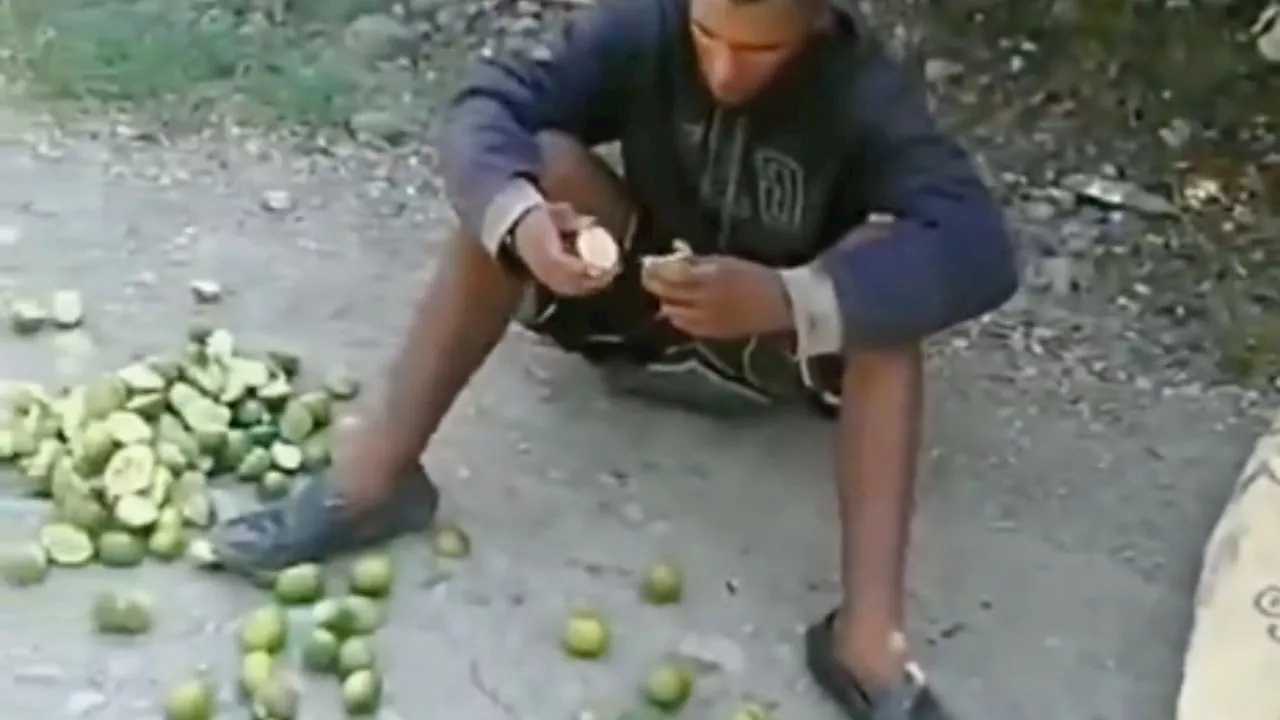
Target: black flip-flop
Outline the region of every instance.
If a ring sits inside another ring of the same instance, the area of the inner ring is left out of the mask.
[[[805,640],[807,667],[816,684],[849,720],[954,720],[918,672],[905,672],[901,682],[886,689],[871,693],[865,690],[854,676],[838,659],[835,646],[835,632],[836,612],[833,611],[808,629]]]
[[[382,504],[354,516],[344,511],[343,500],[336,486],[325,476],[309,478],[298,490],[287,497],[219,523],[210,535],[217,563],[224,569],[252,577],[303,562],[325,561],[339,554],[382,543],[404,534],[427,529],[433,521],[439,502],[439,492],[425,472],[418,468],[397,485],[396,492]]]

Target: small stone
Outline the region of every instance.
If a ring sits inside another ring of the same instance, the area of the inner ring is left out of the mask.
[[[223,298],[223,289],[221,285],[215,281],[209,280],[200,279],[190,282],[190,289],[194,299],[199,303],[204,304],[210,304],[218,302]]]
[[[367,110],[354,113],[348,121],[348,127],[352,135],[359,141],[392,144],[397,144],[404,141],[410,135],[410,126],[403,116],[395,112],[379,110]]]
[[[66,702],[66,710],[68,715],[74,718],[83,718],[95,713],[107,705],[107,697],[99,691],[90,689],[83,689],[71,692]]]
[[[690,635],[681,640],[676,649],[676,656],[693,663],[701,673],[715,673],[740,674],[745,670],[746,664],[745,653],[740,644],[725,636],[709,635]]]
[[[378,13],[372,13],[358,17],[347,26],[343,37],[345,46],[351,53],[367,63],[376,63],[385,62],[413,54],[416,44],[416,37],[412,30],[404,23],[392,16]]]
[[[276,189],[264,192],[261,199],[261,207],[268,212],[277,213],[284,213],[292,211],[296,205],[293,196],[287,191]]]

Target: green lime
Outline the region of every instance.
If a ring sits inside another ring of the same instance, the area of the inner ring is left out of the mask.
[[[203,681],[193,680],[182,683],[170,690],[164,701],[164,716],[166,720],[209,720],[213,717],[214,701],[214,696],[209,684]]]
[[[562,646],[569,655],[582,659],[594,659],[603,655],[609,650],[610,638],[609,629],[603,617],[594,611],[578,610],[572,613],[566,625],[562,639]]]
[[[312,611],[314,621],[317,627],[327,630],[339,638],[352,634],[355,622],[354,613],[347,598],[325,598],[316,603]]]
[[[93,625],[101,634],[138,635],[148,632],[151,628],[154,603],[150,596],[140,591],[112,591],[102,593],[95,598],[92,610]]]
[[[293,475],[274,469],[265,472],[259,481],[258,488],[258,496],[264,501],[270,501],[279,499],[288,495],[294,480]]]
[[[350,629],[349,634],[368,635],[372,634],[382,626],[385,616],[383,605],[372,598],[361,595],[348,595],[342,599],[349,614]]]
[[[146,556],[147,548],[143,541],[133,534],[122,530],[107,530],[100,535],[97,542],[97,556],[100,562],[105,566],[122,568],[138,566]]]
[[[376,653],[370,638],[366,636],[352,636],[341,643],[337,659],[337,670],[341,676],[345,677],[359,670],[365,670],[373,668],[376,663]]]
[[[352,592],[369,597],[382,597],[389,594],[394,580],[394,570],[391,558],[386,553],[366,553],[354,559],[349,570],[349,584]]]
[[[187,547],[186,538],[180,526],[176,527],[165,525],[157,525],[148,540],[147,546],[150,553],[155,557],[162,560],[174,560],[183,556]]]
[[[241,690],[247,695],[252,696],[257,695],[261,688],[265,687],[276,671],[277,661],[274,655],[264,651],[253,651],[244,655],[241,659],[239,682]]]
[[[438,557],[449,559],[462,559],[468,557],[471,553],[471,541],[468,535],[461,527],[451,524],[444,524],[439,527],[432,536],[432,552]]]
[[[772,715],[768,708],[756,701],[743,701],[734,712],[732,716],[732,720],[771,720]]]
[[[344,705],[348,714],[352,716],[362,716],[374,713],[381,702],[382,686],[381,679],[374,671],[367,669],[353,672],[343,680],[341,689]]]
[[[300,692],[293,679],[277,665],[274,670],[262,684],[258,686],[252,696],[254,716],[274,720],[293,720],[297,716],[300,699]]]
[[[0,574],[9,585],[16,587],[24,587],[39,584],[48,576],[50,569],[48,559],[43,548],[35,543],[7,546],[0,554]]]
[[[245,618],[240,627],[239,635],[240,647],[244,652],[261,651],[276,653],[284,647],[287,633],[287,619],[284,611],[276,606],[264,606],[253,611]]]
[[[679,568],[672,563],[663,561],[651,564],[645,571],[641,588],[642,597],[648,602],[657,605],[676,603],[681,599],[683,584],[682,574]]]
[[[646,679],[643,689],[644,696],[651,704],[669,711],[677,709],[687,701],[693,689],[693,677],[684,667],[671,663],[664,663],[653,670]]]
[[[341,643],[338,637],[330,631],[320,627],[315,627],[307,638],[302,650],[302,659],[305,667],[314,672],[329,672],[336,669]]]
[[[276,576],[274,582],[274,594],[278,601],[288,605],[313,603],[322,596],[324,588],[323,568],[317,564],[307,563],[293,566],[280,571]]]

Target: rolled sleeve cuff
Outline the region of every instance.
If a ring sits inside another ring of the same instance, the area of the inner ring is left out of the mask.
[[[490,254],[496,254],[503,240],[525,214],[544,203],[545,199],[534,185],[527,180],[516,179],[501,189],[493,198],[485,209],[481,222],[480,238],[483,245]]]
[[[815,264],[782,270],[780,275],[789,299],[796,337],[796,355],[803,360],[817,356],[840,353],[843,347],[843,324],[834,283],[827,273]]]

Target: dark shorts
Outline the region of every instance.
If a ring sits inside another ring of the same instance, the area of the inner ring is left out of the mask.
[[[793,401],[809,404],[828,415],[839,407],[840,357],[826,356],[799,362],[784,344],[755,338],[730,341],[697,341],[679,331],[659,316],[657,302],[640,284],[641,257],[672,251],[671,239],[655,237],[642,211],[634,218],[624,241],[622,272],[606,290],[590,296],[570,298],[556,296],[538,284],[531,284],[516,320],[525,328],[604,370],[607,378],[620,388],[696,406],[720,407],[730,411]]]

